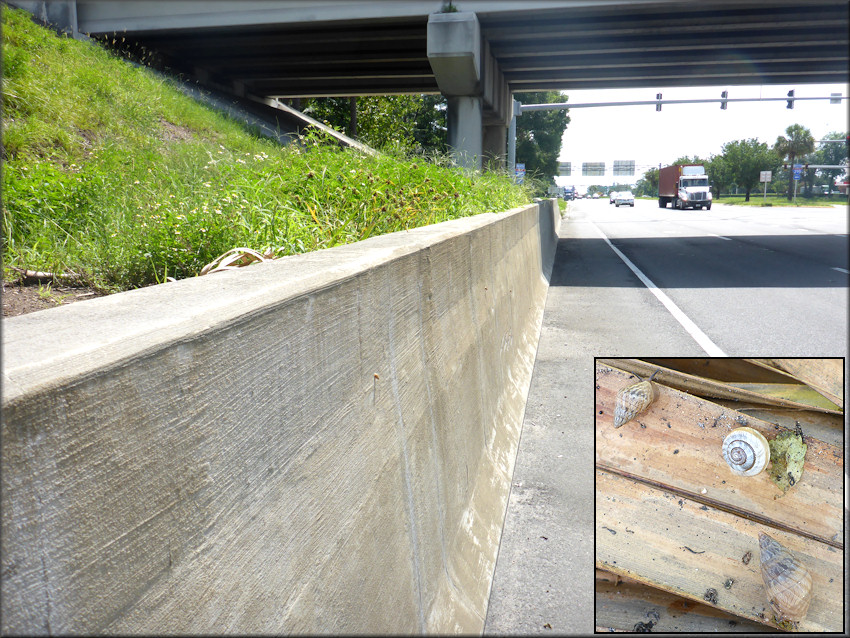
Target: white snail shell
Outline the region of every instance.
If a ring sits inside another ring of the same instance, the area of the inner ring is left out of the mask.
[[[799,622],[806,616],[813,594],[813,586],[811,576],[805,565],[778,542],[764,533],[759,533],[760,567],[769,602],[777,621]]]
[[[770,450],[767,440],[760,432],[748,427],[742,427],[732,430],[725,438],[722,445],[723,458],[735,474],[743,476],[753,476],[764,470],[770,460]]]
[[[616,399],[614,415],[614,427],[618,428],[634,418],[649,407],[656,397],[656,393],[651,380],[655,376],[655,372],[648,380],[644,380],[619,390]]]

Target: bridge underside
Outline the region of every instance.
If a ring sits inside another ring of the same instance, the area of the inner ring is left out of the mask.
[[[103,2],[83,0],[63,0],[74,15],[80,31],[108,42],[125,37],[123,44],[147,51],[155,66],[164,67],[243,97],[284,98],[397,94],[444,93],[462,126],[476,126],[474,119],[481,118],[479,137],[497,154],[504,154],[503,133],[486,127],[507,128],[513,93],[526,91],[685,86],[820,83],[846,83],[848,78],[848,3],[844,0],[707,0],[698,3],[663,0],[522,0],[454,0],[462,13],[439,13],[443,0],[395,0],[391,2],[341,3],[335,0],[208,2],[194,0]],[[18,0],[17,4],[40,4],[32,0]]]
[[[473,11],[511,92],[637,87],[847,82],[848,74],[848,2],[829,0],[711,2],[696,3],[646,2],[588,3],[548,3],[553,9],[523,8],[534,3],[513,3],[513,10],[505,10],[499,2],[455,2],[464,11]],[[176,28],[147,28],[141,17],[122,35],[154,51],[169,66],[189,74],[201,70],[222,83],[237,84],[258,95],[282,97],[337,96],[439,92],[439,86],[427,55],[428,12],[383,18],[328,20],[297,18],[301,21]],[[104,3],[79,3],[80,30],[93,27],[92,35],[111,38],[110,21],[97,16]],[[219,5],[225,23],[227,3],[194,3],[198,8]],[[164,24],[188,24],[191,15],[181,21],[163,19]],[[418,3],[439,8],[440,2]]]

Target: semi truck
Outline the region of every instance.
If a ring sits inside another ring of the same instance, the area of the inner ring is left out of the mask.
[[[710,210],[712,199],[708,179],[703,165],[673,165],[659,169],[659,208],[665,208],[669,202],[673,208],[683,209],[688,208],[704,208]]]

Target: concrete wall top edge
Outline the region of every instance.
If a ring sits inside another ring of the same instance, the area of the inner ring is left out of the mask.
[[[486,213],[368,239],[363,241],[238,269],[125,292],[3,320],[2,342],[3,352],[2,403],[4,407],[27,395],[61,385],[75,379],[227,324],[345,280],[363,272],[536,207],[531,204],[499,213]]]

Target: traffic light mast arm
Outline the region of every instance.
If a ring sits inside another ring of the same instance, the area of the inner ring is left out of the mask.
[[[661,99],[637,101],[582,103],[568,103],[524,104],[520,105],[520,112],[543,110],[569,109],[614,106],[630,106],[676,104],[718,103],[727,102],[754,102],[777,101],[787,101],[789,98],[765,98],[717,98],[695,99]],[[846,100],[850,97],[841,97],[827,96],[825,97],[795,97],[794,101],[813,100]]]

